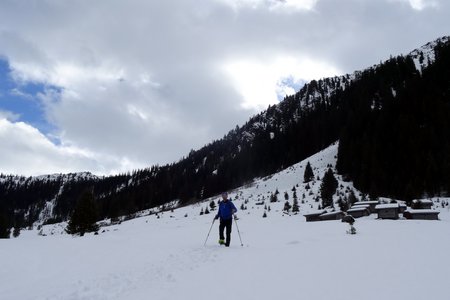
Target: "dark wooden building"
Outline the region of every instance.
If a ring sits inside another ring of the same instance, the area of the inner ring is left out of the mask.
[[[429,220],[439,220],[438,216],[439,212],[434,210],[428,209],[411,209],[404,212],[403,215],[406,219],[410,219]]]
[[[338,220],[342,219],[345,215],[345,213],[341,211],[333,211],[335,212],[330,212],[322,214],[319,216],[320,220],[324,221],[327,220]]]
[[[361,217],[370,215],[370,210],[369,206],[366,206],[362,205],[360,206],[354,206],[351,208],[347,210],[347,214],[350,215],[355,218],[359,218]]]
[[[311,213],[305,214],[304,215],[305,219],[306,217],[306,222],[320,221],[321,219],[318,217],[321,215],[325,213],[326,213],[325,209],[324,211],[319,211]]]
[[[379,204],[379,201],[358,201],[360,202],[355,202],[352,206],[352,208],[357,206],[366,205],[364,206],[368,205],[368,207],[371,213],[374,213],[375,211],[375,206]]]
[[[392,203],[390,204],[380,204],[375,207],[379,219],[399,219],[400,207],[398,203]]]

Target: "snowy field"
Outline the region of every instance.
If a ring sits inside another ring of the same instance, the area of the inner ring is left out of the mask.
[[[301,214],[287,215],[282,213],[284,191],[288,191],[292,203],[292,187],[298,183],[297,194],[301,202],[304,186],[301,182],[306,160],[269,178],[257,180],[253,185],[231,192],[231,196],[238,208],[247,200],[248,209],[238,212],[238,223],[244,246],[241,246],[234,222],[231,246],[227,248],[218,245],[218,223],[214,224],[213,230],[207,244],[203,245],[215,213],[199,216],[200,210],[206,208],[209,202],[165,212],[158,215],[144,216],[116,225],[103,227],[99,235],[88,234],[82,238],[61,234],[62,228],[57,225],[46,226],[43,231],[48,236],[39,236],[37,230],[23,232],[19,238],[0,241],[0,299],[11,300],[78,299],[229,299],[321,299],[325,300],[338,299],[449,299],[448,293],[450,242],[450,211],[435,204],[441,212],[439,221],[397,220],[376,220],[374,215],[358,219],[355,224],[357,235],[346,234],[348,225],[339,221],[306,222],[302,214],[316,209],[318,203],[314,201],[320,183],[311,184],[312,194],[306,193],[304,203],[300,204]],[[309,159],[314,168],[315,175],[322,177],[328,163],[333,164],[337,146],[334,145]],[[267,194],[279,190],[279,203],[269,203]],[[271,205],[266,218],[262,218],[265,205]],[[344,192],[350,183],[341,182]],[[255,204],[265,200],[264,206]]]

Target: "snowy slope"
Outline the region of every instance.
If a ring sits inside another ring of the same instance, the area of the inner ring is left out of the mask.
[[[443,43],[442,44],[446,43],[450,40],[450,36],[445,36],[433,41],[428,43],[419,48],[412,51],[408,54],[413,58],[417,71],[421,72],[427,67],[435,61],[435,48],[439,43]]]
[[[217,245],[217,222],[209,239],[203,247],[214,214],[198,215],[209,204],[209,200],[199,204],[151,215],[142,211],[145,216],[107,227],[97,236],[90,234],[78,238],[61,233],[64,224],[43,226],[42,233],[48,236],[39,236],[36,230],[23,232],[19,238],[0,241],[0,294],[2,299],[14,300],[73,299],[272,299],[346,299],[350,296],[362,299],[447,299],[447,282],[450,275],[447,261],[450,248],[450,214],[448,207],[441,208],[440,221],[376,220],[374,216],[358,219],[355,225],[358,231],[356,235],[345,234],[348,225],[335,221],[305,223],[303,215],[283,215],[284,192],[288,191],[292,203],[292,187],[298,184],[297,191],[300,202],[304,193],[303,170],[309,160],[316,176],[322,177],[329,164],[335,166],[337,143],[306,160],[270,177],[257,180],[252,184],[230,192],[238,209],[243,203],[249,209],[238,212],[238,223],[244,247],[241,247],[235,224],[233,228],[232,246],[228,249]],[[313,200],[321,182],[311,184],[312,196],[305,192],[305,203],[301,204],[301,214],[316,209],[318,204]],[[269,203],[268,196],[277,189],[280,193],[278,203]],[[262,218],[264,206],[255,204],[264,200],[271,208],[267,218]],[[342,182],[342,193],[352,184]]]

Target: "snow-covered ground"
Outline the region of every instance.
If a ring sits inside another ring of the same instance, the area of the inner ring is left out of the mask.
[[[213,214],[200,215],[200,210],[209,206],[209,200],[203,203],[166,212],[138,218],[116,225],[104,227],[99,235],[88,234],[83,237],[74,237],[61,233],[62,225],[46,225],[41,232],[48,236],[39,236],[37,230],[23,232],[19,238],[0,241],[0,299],[15,300],[72,299],[268,299],[378,299],[448,299],[448,290],[450,243],[450,212],[436,203],[435,208],[441,211],[439,221],[399,220],[376,220],[374,215],[358,219],[355,224],[357,235],[346,234],[348,225],[339,221],[306,222],[302,214],[317,209],[318,202],[314,200],[321,182],[310,183],[312,193],[304,190],[303,175],[306,160],[279,173],[232,192],[231,196],[238,208],[243,204],[249,209],[238,211],[238,224],[244,246],[240,245],[239,236],[234,222],[231,248],[218,246],[218,223],[214,224],[210,238],[204,247],[205,238],[212,223]],[[337,144],[309,158],[316,177],[322,177],[328,163],[334,166]],[[292,188],[296,184],[301,213],[287,215],[282,212],[285,190],[292,204]],[[278,203],[269,203],[269,195],[279,189]],[[349,184],[340,181],[342,194],[354,188]],[[270,206],[267,218],[263,218],[264,206]]]

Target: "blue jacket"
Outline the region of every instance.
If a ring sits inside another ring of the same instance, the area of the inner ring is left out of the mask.
[[[216,219],[220,217],[221,220],[228,220],[232,218],[233,212],[234,214],[237,210],[235,206],[231,201],[230,199],[227,201],[223,201],[223,200],[220,202],[218,212],[216,216]]]

